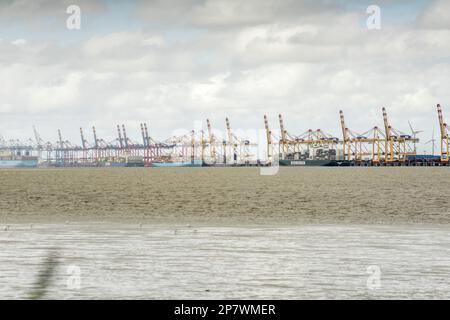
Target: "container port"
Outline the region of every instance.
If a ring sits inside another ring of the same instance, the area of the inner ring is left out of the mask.
[[[10,167],[188,167],[215,166],[219,167],[252,166],[271,166],[275,165],[288,166],[449,166],[449,127],[445,121],[442,107],[437,104],[437,110],[440,132],[440,155],[421,155],[417,153],[416,143],[420,142],[411,126],[411,134],[403,133],[390,124],[386,108],[382,108],[383,127],[375,126],[361,134],[348,128],[343,110],[339,112],[342,134],[340,138],[321,129],[308,129],[300,134],[294,134],[286,129],[282,115],[278,115],[279,131],[272,131],[269,125],[268,117],[264,114],[264,129],[265,141],[256,143],[234,134],[229,118],[225,119],[225,135],[221,137],[215,133],[210,119],[206,119],[206,130],[192,131],[188,134],[170,137],[159,142],[150,136],[147,123],[140,123],[140,141],[133,140],[128,136],[125,125],[116,125],[116,137],[110,141],[98,137],[95,126],[91,128],[92,140],[87,140],[84,130],[80,127],[80,143],[74,143],[64,139],[61,129],[57,130],[57,141],[53,142],[43,140],[34,126],[34,138],[23,142],[17,139],[7,140],[0,136],[0,168]],[[264,150],[262,158],[259,150]]]

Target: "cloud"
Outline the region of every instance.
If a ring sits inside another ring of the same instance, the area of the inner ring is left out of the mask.
[[[66,10],[69,5],[77,5],[81,7],[84,12],[100,12],[105,10],[106,6],[102,1],[96,0],[91,1],[89,0],[35,0],[31,1],[25,0],[9,0],[9,1],[0,1],[0,17],[23,22],[26,20],[35,19],[39,19],[44,17],[57,16],[66,16]]]
[[[222,128],[225,116],[229,116],[235,128],[263,128],[262,115],[268,114],[273,128],[277,130],[277,114],[283,112],[288,130],[298,134],[310,128],[320,128],[340,136],[338,111],[343,108],[350,128],[361,133],[382,122],[381,107],[387,107],[393,126],[407,132],[409,120],[428,137],[436,123],[435,104],[450,104],[450,94],[446,87],[450,73],[449,42],[450,31],[443,22],[450,20],[440,16],[431,22],[432,15],[447,8],[446,2],[436,1],[418,13],[416,23],[382,24],[381,30],[367,30],[365,26],[366,8],[358,1],[339,2],[319,1],[138,1],[129,19],[137,24],[118,31],[115,27],[116,15],[110,12],[114,3],[93,2],[92,9],[111,18],[108,24],[92,30],[75,42],[69,44],[33,38],[33,29],[23,19],[34,12],[38,18],[59,13],[59,6],[53,2],[40,0],[39,5],[35,4],[21,12],[25,2],[16,1],[0,5],[0,14],[29,30],[29,36],[0,42],[0,76],[1,86],[0,123],[3,136],[26,135],[22,128],[36,124],[44,137],[54,138],[56,130],[61,126],[67,138],[78,141],[78,126],[97,126],[100,135],[115,136],[114,124],[124,123],[129,126],[129,135],[139,136],[139,122],[148,121],[152,134],[162,139],[170,136],[174,130],[182,128],[189,130],[196,121],[211,118],[215,126]],[[408,2],[381,1],[383,18],[393,6],[407,6]]]
[[[431,4],[420,16],[419,20],[420,26],[424,28],[435,29],[450,29],[450,2],[445,0],[434,0]]]
[[[186,25],[199,28],[228,29],[232,29],[270,23],[283,23],[302,20],[306,22],[310,22],[314,21],[325,22],[327,16],[331,14],[339,14],[345,10],[345,5],[341,3],[337,2],[310,0],[299,1],[295,0],[286,0],[282,1],[274,0],[243,1],[235,0],[175,0],[170,2],[161,0],[152,1],[138,0],[137,15],[142,19],[158,23],[165,26]],[[316,19],[320,17],[325,19]]]
[[[11,42],[13,45],[25,45],[27,41],[24,39],[17,39]]]

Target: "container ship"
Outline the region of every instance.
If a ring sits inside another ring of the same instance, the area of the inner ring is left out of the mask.
[[[128,156],[121,158],[117,158],[105,159],[99,162],[100,167],[144,167],[144,158],[141,156]]]
[[[154,167],[199,167],[203,166],[203,161],[201,160],[191,160],[187,161],[180,161],[168,162],[170,161],[164,162],[152,162],[151,166]]]
[[[350,163],[348,161],[338,160],[320,160],[308,159],[306,160],[279,160],[280,167],[281,166],[349,166]]]
[[[279,163],[280,166],[348,166],[349,162],[343,160],[343,153],[342,149],[328,148],[318,148],[316,149],[311,149],[310,151],[289,153],[284,155],[280,154],[280,158]]]
[[[7,154],[0,154],[0,169],[3,168],[33,168],[38,166],[38,157],[31,156],[27,155],[23,156],[21,155]]]

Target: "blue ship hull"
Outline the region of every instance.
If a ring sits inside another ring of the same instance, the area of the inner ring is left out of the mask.
[[[192,160],[194,161],[176,162],[154,162],[150,165],[153,167],[201,167],[202,165],[202,161],[200,160]]]
[[[127,163],[125,162],[119,162],[107,161],[109,162],[102,163],[101,166],[108,167],[126,167],[127,165]]]
[[[0,168],[32,168],[37,167],[38,163],[38,162],[37,158],[36,160],[0,160]]]

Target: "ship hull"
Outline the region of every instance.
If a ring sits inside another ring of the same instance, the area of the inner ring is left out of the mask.
[[[281,166],[297,166],[301,167],[308,166],[347,166],[350,164],[346,161],[340,160],[279,160],[280,167]]]
[[[202,161],[200,160],[193,160],[195,161],[177,162],[154,162],[150,165],[153,167],[201,167],[202,165]]]
[[[100,161],[99,166],[104,167],[144,167],[144,162],[143,160],[141,161],[134,159],[135,160],[127,161],[107,161],[101,162]]]
[[[102,166],[107,167],[126,167],[127,165],[127,163],[125,162],[117,162],[109,161],[111,162],[106,162],[102,164]]]
[[[38,166],[38,160],[0,160],[0,168],[34,168]]]

